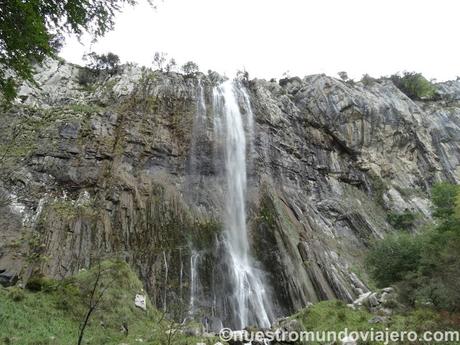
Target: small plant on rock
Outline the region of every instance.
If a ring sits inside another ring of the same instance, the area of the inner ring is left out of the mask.
[[[412,72],[403,72],[403,74],[394,74],[389,78],[394,84],[398,88],[405,94],[410,98],[414,100],[421,100],[425,99],[429,100],[434,98],[436,91],[435,86],[420,73]]]

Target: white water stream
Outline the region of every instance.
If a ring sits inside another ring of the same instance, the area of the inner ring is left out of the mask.
[[[232,311],[238,324],[233,325],[241,329],[252,324],[256,324],[260,327],[270,327],[271,304],[266,292],[266,284],[263,280],[261,272],[254,267],[254,261],[251,255],[247,231],[246,218],[246,207],[247,175],[246,162],[247,142],[242,115],[238,101],[238,96],[242,97],[248,108],[245,115],[251,117],[247,119],[248,132],[252,132],[252,113],[250,109],[249,99],[245,91],[232,81],[227,81],[214,89],[214,116],[219,116],[220,121],[215,121],[216,127],[216,136],[224,139],[224,155],[226,190],[225,198],[224,237],[224,246],[229,255],[228,264],[231,269],[231,275],[229,279],[232,285],[230,301]]]

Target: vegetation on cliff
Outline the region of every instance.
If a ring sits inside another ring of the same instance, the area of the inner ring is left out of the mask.
[[[412,72],[405,72],[401,74],[393,74],[390,78],[393,83],[405,94],[410,98],[416,100],[431,99],[435,96],[436,90],[435,86],[429,81],[420,73]]]
[[[88,32],[96,38],[102,36],[114,27],[114,15],[121,10],[123,4],[135,4],[135,0],[93,0],[81,2],[77,0],[57,1],[53,0],[27,1],[15,0],[11,1],[1,1],[0,6],[0,64],[2,68],[0,72],[0,93],[6,101],[11,101],[16,95],[16,85],[20,80],[34,81],[33,63],[41,63],[45,57],[54,56],[63,43],[65,33],[73,33],[79,36],[84,32]]]
[[[186,343],[180,326],[168,320],[163,313],[154,308],[147,297],[147,311],[135,306],[134,302],[136,294],[144,294],[142,284],[126,263],[118,261],[105,261],[89,270],[82,270],[79,274],[61,281],[56,281],[41,277],[35,277],[29,281],[26,290],[18,287],[0,288],[0,344],[43,345],[76,345],[82,323],[88,311],[88,300],[95,283],[95,277],[102,271],[96,291],[102,298],[90,318],[85,331],[82,344],[118,344],[122,343],[175,344],[196,343],[203,340],[189,336]]]
[[[300,330],[319,332],[328,332],[335,331],[338,335],[346,329],[350,332],[377,332],[381,331],[400,332],[414,331],[421,335],[424,332],[437,330],[446,332],[458,329],[458,323],[452,318],[447,318],[443,315],[426,307],[420,307],[416,309],[409,310],[399,309],[389,318],[384,322],[380,322],[386,317],[378,316],[364,309],[358,309],[354,310],[341,301],[337,300],[321,302],[301,311],[291,318],[299,321],[299,325]],[[373,342],[360,339],[357,344],[382,344],[385,342]],[[405,341],[398,341],[397,344],[414,344],[406,339]],[[326,343],[313,341],[308,344],[321,344]],[[459,344],[456,342],[449,342],[451,344]],[[439,344],[447,344],[448,342],[444,343],[440,342]]]
[[[377,242],[371,251],[367,260],[371,275],[379,287],[395,284],[399,287],[405,302],[411,305],[430,305],[440,309],[455,311],[460,311],[460,207],[460,186],[446,183],[441,183],[433,187],[432,194],[432,200],[434,207],[433,214],[435,221],[427,230],[415,235],[404,233],[398,233],[387,236],[384,240]]]

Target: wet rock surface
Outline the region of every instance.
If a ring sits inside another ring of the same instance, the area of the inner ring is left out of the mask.
[[[197,307],[212,318],[213,298],[224,290],[213,279],[219,266],[219,247],[215,240],[220,235],[225,194],[218,172],[223,158],[216,155],[216,147],[222,144],[212,131],[216,118],[212,110],[212,83],[206,76],[188,77],[173,73],[152,72],[135,66],[125,66],[117,76],[100,76],[92,85],[81,85],[78,80],[79,66],[49,60],[38,72],[39,88],[25,85],[21,88],[18,103],[2,115],[4,119],[0,125],[0,188],[10,196],[8,203],[0,207],[0,281],[25,280],[37,271],[58,279],[70,275],[103,257],[116,256],[127,260],[138,273],[154,303],[177,317],[187,312],[190,289],[190,258],[192,247],[202,253],[202,264],[199,269],[200,286]],[[417,215],[421,224],[430,218],[429,188],[436,181],[459,182],[460,146],[460,82],[438,83],[441,100],[418,102],[410,100],[388,81],[350,84],[322,75],[284,80],[282,84],[255,79],[246,84],[254,117],[251,142],[248,152],[248,219],[251,247],[269,282],[278,315],[287,315],[314,301],[337,298],[351,303],[368,290],[362,270],[362,255],[371,243],[393,229],[387,220],[387,214],[409,211]],[[198,77],[202,79],[206,113],[200,131],[196,130]],[[383,292],[376,300],[386,298]]]

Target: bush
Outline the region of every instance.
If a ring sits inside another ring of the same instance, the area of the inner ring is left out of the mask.
[[[436,93],[436,89],[433,84],[424,77],[421,73],[409,72],[405,72],[402,74],[395,74],[390,76],[390,80],[394,83],[394,85],[410,98],[414,100],[429,99],[433,99]]]
[[[378,287],[385,287],[391,285],[404,279],[407,274],[414,271],[419,267],[421,258],[421,243],[418,238],[405,234],[389,235],[374,245],[366,260],[370,268],[371,277],[376,281]]]
[[[376,83],[377,81],[378,80],[372,77],[368,74],[364,74],[361,79],[361,81],[364,85],[365,86],[370,86]]]
[[[87,67],[82,67],[78,72],[78,83],[83,86],[87,86],[96,82],[98,76],[98,72]]]
[[[387,218],[388,222],[396,229],[399,230],[407,230],[413,227],[415,219],[415,215],[412,213],[407,211],[399,214],[397,213],[392,213],[388,214]]]
[[[52,291],[56,289],[57,284],[58,283],[53,280],[45,277],[41,277],[33,276],[28,281],[26,285],[26,289],[37,292],[40,291],[48,292]]]
[[[433,214],[437,219],[430,229],[420,234],[413,236],[407,234],[391,235],[376,243],[369,253],[367,258],[368,270],[379,286],[394,284],[399,287],[401,297],[405,302],[415,306],[433,306],[440,309],[452,311],[460,311],[460,218],[456,212],[460,193],[459,186],[445,183],[434,185],[432,190]],[[410,216],[397,215],[391,218],[399,225],[406,224],[411,220]]]
[[[454,215],[455,211],[456,199],[459,194],[460,190],[460,186],[447,183],[438,183],[433,187],[432,192],[432,200],[434,208],[433,216],[442,220],[445,220],[449,218]]]
[[[12,287],[8,289],[8,297],[12,300],[16,302],[18,302],[24,300],[25,296],[24,290],[18,287]]]

